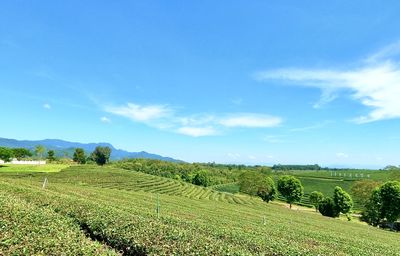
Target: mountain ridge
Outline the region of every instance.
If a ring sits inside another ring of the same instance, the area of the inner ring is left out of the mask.
[[[157,154],[149,153],[145,151],[135,152],[131,152],[124,150],[115,148],[111,143],[104,142],[94,143],[88,143],[72,142],[64,140],[58,139],[29,140],[20,140],[5,138],[0,138],[0,146],[14,148],[20,147],[23,148],[34,149],[38,145],[42,145],[48,150],[55,150],[57,156],[67,156],[71,157],[75,148],[83,148],[88,155],[98,146],[107,146],[112,149],[111,160],[118,160],[126,158],[143,158],[154,159],[172,162],[182,162],[179,160],[169,157],[162,156]]]

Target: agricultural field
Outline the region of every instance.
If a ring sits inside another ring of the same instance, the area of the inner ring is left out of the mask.
[[[65,168],[69,167],[71,165],[63,164],[55,164],[35,165],[28,165],[8,164],[2,164],[4,165],[0,165],[0,174],[5,172],[12,173],[27,173],[46,172],[44,173],[53,172],[58,172]]]
[[[180,182],[175,180],[116,168],[88,166],[73,166],[58,172],[43,173],[11,172],[0,172],[0,255],[58,255],[62,253],[68,255],[260,255],[400,255],[397,247],[400,234],[382,230],[354,221],[349,222],[344,220],[324,217],[311,211],[291,210],[280,202],[267,204],[258,199],[243,195],[235,195]],[[46,177],[48,182],[44,189],[43,182]]]

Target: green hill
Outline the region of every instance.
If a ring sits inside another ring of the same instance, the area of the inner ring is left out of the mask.
[[[266,204],[258,199],[240,195],[233,195],[199,187],[170,179],[115,168],[83,166],[68,168],[57,173],[0,173],[0,200],[1,204],[0,217],[0,255],[58,255],[61,251],[67,255],[194,255],[390,255],[400,255],[397,247],[400,234],[381,230],[355,221],[349,222],[339,219],[326,218],[311,211],[291,210],[279,203]],[[45,178],[49,180],[44,190],[42,185]],[[158,201],[160,212],[159,218],[156,212]]]

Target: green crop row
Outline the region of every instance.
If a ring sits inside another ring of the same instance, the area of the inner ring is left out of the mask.
[[[174,193],[168,193],[157,195],[159,191],[167,191],[169,179],[115,169],[99,168],[86,169],[74,167],[56,174],[47,175],[49,182],[45,190],[40,188],[44,177],[38,174],[30,176],[0,176],[0,191],[33,205],[37,208],[52,212],[70,220],[86,232],[88,236],[124,254],[174,255],[400,255],[397,246],[400,234],[384,231],[358,223],[324,217],[314,213],[291,210],[278,204],[269,204],[247,197],[240,198],[245,202],[252,202],[243,204],[229,202],[237,197],[228,197],[223,192],[220,201],[199,199],[201,194],[195,197],[186,196],[198,188],[191,185],[190,189]],[[141,188],[136,190],[135,185],[144,183],[150,186],[155,193],[150,193]],[[160,206],[160,218],[155,212],[158,197]],[[208,190],[203,190],[203,195],[207,197]],[[107,188],[98,185],[113,184]]]
[[[4,194],[1,190],[0,195],[0,255],[117,255],[116,252],[101,244],[88,239],[71,219],[63,217],[48,209],[38,207],[8,194]]]

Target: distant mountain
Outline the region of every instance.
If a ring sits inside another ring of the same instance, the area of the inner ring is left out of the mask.
[[[72,142],[61,140],[55,139],[35,140],[37,141],[25,140],[19,140],[3,138],[0,138],[0,146],[15,148],[19,147],[33,150],[37,145],[42,145],[48,150],[54,150],[57,156],[67,156],[71,157],[76,147],[83,148],[88,155],[98,146],[107,146],[112,149],[111,158],[113,160],[117,160],[125,158],[141,158],[154,159],[173,162],[179,162],[181,161],[171,158],[149,153],[144,151],[138,152],[129,152],[121,149],[117,149],[109,143],[82,143]]]

